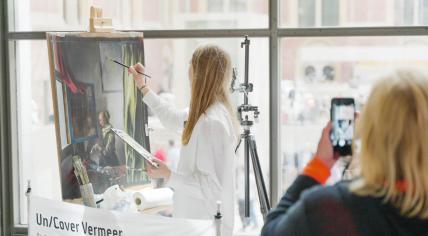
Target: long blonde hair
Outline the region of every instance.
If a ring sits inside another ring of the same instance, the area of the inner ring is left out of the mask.
[[[197,48],[194,52],[191,61],[192,78],[191,83],[191,97],[189,115],[182,136],[182,144],[186,145],[189,141],[193,130],[198,120],[206,111],[211,105],[217,102],[224,104],[232,116],[234,113],[228,95],[228,86],[231,79],[231,63],[230,56],[225,51],[218,47],[213,45],[207,45]]]
[[[351,183],[351,191],[361,195],[381,197],[384,201],[392,204],[400,210],[401,214],[409,217],[428,218],[428,76],[421,72],[401,69],[393,74],[382,79],[374,88],[366,104],[357,128],[357,138],[361,138],[360,160],[361,178]]]

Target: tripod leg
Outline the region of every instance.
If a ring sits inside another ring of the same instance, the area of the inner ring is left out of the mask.
[[[246,135],[245,137],[244,150],[244,155],[245,183],[245,199],[244,203],[245,217],[250,217],[250,172],[249,157],[249,153],[250,143],[249,136]]]
[[[253,136],[249,136],[249,145],[252,161],[256,183],[260,204],[261,213],[262,213],[264,219],[266,218],[267,214],[270,209],[270,206],[266,188],[261,168],[258,156],[255,140]]]

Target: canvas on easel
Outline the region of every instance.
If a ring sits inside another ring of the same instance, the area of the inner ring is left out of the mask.
[[[141,92],[136,88],[131,75],[122,67],[112,63],[112,59],[120,61],[128,65],[132,65],[138,62],[144,63],[144,46],[142,33],[128,33],[114,32],[92,33],[83,32],[81,33],[48,33],[47,37],[51,76],[51,83],[55,117],[57,142],[63,199],[72,199],[80,196],[76,179],[73,172],[72,157],[77,155],[81,158],[86,168],[95,193],[102,193],[107,188],[115,184],[123,186],[140,185],[150,183],[145,171],[145,163],[142,157],[131,148],[119,140],[110,128],[117,128],[123,130],[145,148],[149,150],[149,137],[145,130],[148,119],[147,107],[143,104]]]

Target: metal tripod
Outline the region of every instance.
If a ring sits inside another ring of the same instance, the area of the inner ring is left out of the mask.
[[[250,41],[246,35],[244,40],[241,44],[241,48],[245,46],[245,70],[244,83],[240,84],[239,87],[235,88],[236,74],[236,70],[233,68],[233,77],[231,87],[232,92],[237,91],[244,94],[244,103],[238,107],[238,111],[240,123],[243,128],[243,132],[241,135],[241,139],[235,151],[237,151],[240,145],[242,140],[244,140],[244,159],[245,181],[245,216],[250,217],[250,156],[252,164],[260,205],[260,209],[264,219],[265,219],[267,214],[270,209],[270,205],[262,172],[259,160],[256,143],[254,136],[251,132],[251,128],[254,122],[248,118],[248,114],[251,113],[256,121],[259,115],[258,107],[250,105],[248,99],[249,93],[253,91],[253,84],[249,82],[248,76],[249,60],[249,49]]]

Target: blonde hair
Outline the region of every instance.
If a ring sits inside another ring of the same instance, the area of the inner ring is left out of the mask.
[[[428,218],[428,77],[421,72],[401,69],[393,74],[384,78],[376,84],[365,106],[357,128],[357,138],[361,138],[360,160],[361,178],[351,183],[351,191],[360,195],[382,197],[385,203],[390,203],[400,210],[401,214],[409,217]]]
[[[228,94],[228,88],[231,77],[231,63],[230,56],[225,51],[218,47],[213,45],[208,45],[197,48],[194,52],[191,61],[192,76],[191,85],[191,97],[189,115],[182,136],[182,142],[184,145],[188,144],[193,130],[198,120],[206,111],[211,105],[217,102],[224,104],[234,119],[233,113],[234,114]]]

